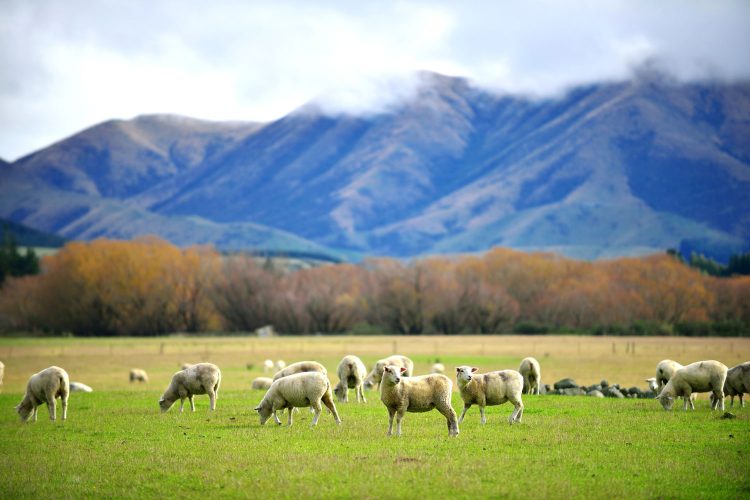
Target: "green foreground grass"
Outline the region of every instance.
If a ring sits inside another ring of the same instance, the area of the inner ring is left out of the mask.
[[[480,426],[478,408],[471,408],[457,438],[448,438],[444,418],[438,413],[406,414],[401,438],[386,438],[387,414],[376,393],[368,392],[368,404],[338,404],[343,423],[337,427],[327,412],[314,429],[309,412],[302,410],[291,428],[270,423],[260,426],[253,407],[262,397],[263,391],[231,389],[221,391],[216,412],[209,412],[206,396],[196,397],[197,412],[179,415],[177,405],[164,415],[158,412],[159,387],[149,386],[143,389],[71,394],[68,421],[49,422],[46,406],[40,407],[38,423],[21,424],[12,408],[21,400],[21,393],[0,393],[0,498],[59,497],[143,497],[195,495],[246,497],[428,497],[506,497],[519,498],[686,497],[737,498],[750,497],[750,408],[733,410],[736,419],[721,419],[721,412],[711,412],[705,399],[697,401],[695,412],[664,412],[655,400],[622,400],[551,396],[526,396],[523,424],[508,426],[509,404],[488,408],[488,424]],[[459,412],[463,405],[454,393],[453,406]]]

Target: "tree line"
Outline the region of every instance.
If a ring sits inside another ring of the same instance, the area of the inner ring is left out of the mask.
[[[252,331],[269,324],[282,334],[334,333],[455,334],[540,333],[566,331],[597,334],[623,334],[750,335],[750,277],[715,278],[688,266],[668,254],[590,262],[573,260],[549,253],[525,253],[498,247],[478,256],[432,257],[406,262],[386,258],[368,259],[359,264],[333,264],[289,272],[244,254],[223,256],[210,247],[179,248],[155,237],[131,241],[101,240],[69,243],[56,254],[43,258],[40,274],[10,278],[0,290],[0,327],[7,331],[34,331],[51,334],[102,335],[156,335],[174,332]]]

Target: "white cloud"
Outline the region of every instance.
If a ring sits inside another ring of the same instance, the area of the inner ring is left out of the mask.
[[[5,0],[0,7],[0,156],[11,160],[100,121],[149,113],[176,113],[205,119],[267,120],[279,117],[316,97],[329,110],[359,112],[376,111],[410,95],[416,82],[412,72],[423,69],[466,76],[483,86],[501,91],[550,94],[579,83],[626,78],[635,65],[654,58],[679,78],[750,78],[750,1],[609,0],[512,2],[484,1],[453,2],[445,1],[362,2],[285,0],[276,2],[220,1],[118,1],[109,2]]]

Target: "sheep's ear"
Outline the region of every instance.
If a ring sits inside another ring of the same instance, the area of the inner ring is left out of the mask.
[[[461,370],[460,367],[456,367],[456,372],[459,373],[460,373]]]
[[[474,367],[473,367],[471,371],[473,373],[478,371],[478,368]]]
[[[404,367],[401,367],[400,369],[400,373],[404,373],[408,370]]]
[[[258,406],[253,409],[256,411],[260,411],[261,407],[259,406]]]

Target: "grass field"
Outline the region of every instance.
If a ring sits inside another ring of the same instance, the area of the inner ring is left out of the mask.
[[[436,356],[452,371],[457,364],[472,364],[483,370],[517,367],[521,358],[532,354],[540,360],[544,383],[569,376],[586,385],[601,380],[644,387],[657,362],[666,357],[685,363],[712,357],[730,366],[750,359],[750,339],[618,338],[558,336],[530,337],[466,337],[319,337],[255,339],[238,337],[138,339],[0,339],[0,358],[6,365],[5,383],[0,398],[0,497],[148,497],[198,494],[237,497],[439,497],[688,497],[741,498],[750,496],[750,408],[732,410],[737,419],[722,419],[720,412],[711,412],[705,394],[696,402],[696,412],[664,412],[655,400],[622,400],[551,396],[525,396],[523,424],[508,426],[509,404],[488,408],[488,425],[480,426],[478,409],[471,408],[457,438],[448,438],[444,418],[436,412],[406,415],[401,438],[386,438],[387,413],[375,392],[367,392],[368,404],[338,404],[344,424],[337,428],[331,416],[324,413],[317,428],[310,428],[310,414],[302,410],[293,427],[261,426],[253,409],[264,393],[247,388],[265,359],[316,359],[327,365],[333,382],[336,364],[344,353],[358,354],[367,364],[393,352],[409,355],[416,363],[416,373],[424,373]],[[13,409],[20,400],[29,375],[53,363],[66,369],[72,380],[90,384],[96,393],[71,393],[68,421],[51,423],[43,406],[37,424],[21,424]],[[222,368],[223,380],[216,412],[209,413],[207,397],[196,396],[197,412],[159,414],[157,400],[180,362],[214,361]],[[135,366],[148,370],[151,381],[146,385],[129,385],[126,372]],[[452,403],[458,412],[463,406],[456,392]]]

